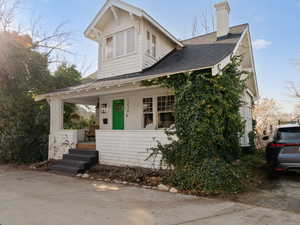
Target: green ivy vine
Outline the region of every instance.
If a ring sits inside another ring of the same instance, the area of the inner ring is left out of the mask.
[[[166,77],[162,77],[149,81],[145,81],[142,85],[157,85],[168,88],[173,89],[176,98],[175,109],[175,120],[176,132],[167,134],[171,136],[176,135],[177,138],[173,138],[172,143],[165,145],[158,144],[158,147],[151,149],[151,155],[162,154],[162,162],[166,164],[171,168],[170,182],[183,190],[201,190],[206,193],[218,193],[223,191],[230,192],[238,192],[244,189],[242,179],[247,177],[245,171],[236,165],[241,156],[240,138],[244,131],[244,122],[239,111],[242,104],[241,97],[245,89],[245,80],[240,79],[243,72],[238,69],[242,58],[237,56],[232,58],[231,62],[222,71],[219,75],[213,76],[210,70],[204,70],[178,74]]]

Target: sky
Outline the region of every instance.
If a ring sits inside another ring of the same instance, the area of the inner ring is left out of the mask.
[[[295,63],[300,57],[300,0],[228,0],[231,7],[230,20],[230,25],[232,26],[249,22],[252,41],[254,48],[254,57],[256,68],[260,97],[274,98],[282,107],[282,111],[287,112],[292,112],[296,104],[300,104],[300,100],[292,97],[289,88],[291,82],[295,83],[300,89],[300,65],[298,68]],[[105,0],[23,0],[21,9],[18,16],[20,24],[29,25],[31,21],[39,20],[43,29],[51,31],[59,24],[66,21],[65,29],[72,32],[73,35],[71,40],[72,46],[68,49],[74,53],[67,56],[67,60],[71,63],[76,64],[79,70],[83,72],[85,76],[96,70],[97,62],[97,44],[94,42],[84,37],[83,32],[104,4]],[[213,6],[218,0],[144,0],[124,0],[127,2],[143,9],[179,39],[185,39],[191,37],[193,24],[196,18],[200,25],[203,12],[209,14],[213,13]]]

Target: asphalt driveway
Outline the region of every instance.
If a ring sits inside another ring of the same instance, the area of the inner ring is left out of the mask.
[[[0,167],[0,225],[7,225],[127,225],[196,225],[200,224],[211,225],[266,225],[270,224],[275,225],[298,225],[300,220],[300,215],[284,211],[263,208],[236,203],[181,195],[150,190],[128,186],[114,185],[101,182],[95,182],[74,178],[39,172],[8,169],[4,169]]]

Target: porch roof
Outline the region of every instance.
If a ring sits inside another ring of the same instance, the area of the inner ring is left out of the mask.
[[[228,36],[221,38],[217,38],[216,32],[208,33],[210,34],[203,35],[183,41],[185,47],[181,49],[173,51],[154,65],[140,72],[116,76],[94,80],[87,83],[54,91],[46,94],[41,95],[36,98],[37,101],[59,94],[65,94],[84,91],[92,89],[98,89],[104,87],[116,86],[129,83],[133,83],[154,78],[186,72],[204,69],[208,69],[218,64],[233,53],[244,32],[248,28],[248,24],[243,24],[237,26],[231,27]]]

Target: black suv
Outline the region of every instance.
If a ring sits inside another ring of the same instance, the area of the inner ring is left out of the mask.
[[[300,170],[300,124],[293,124],[287,125],[279,126],[276,130],[273,138],[268,144],[266,148],[266,159],[269,164],[277,171],[296,170]],[[270,140],[268,136],[267,136],[262,139],[266,140]]]

